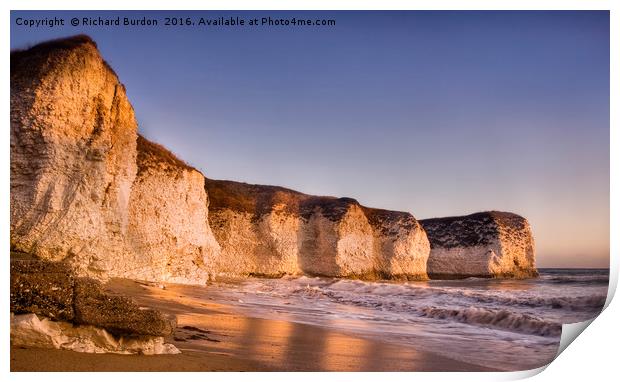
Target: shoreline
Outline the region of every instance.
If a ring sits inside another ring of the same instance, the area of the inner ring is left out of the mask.
[[[175,345],[183,353],[176,355],[137,355],[93,354],[51,349],[23,349],[11,347],[11,371],[499,371],[463,362],[407,346],[395,345],[376,339],[369,339],[335,329],[272,319],[248,317],[219,302],[212,302],[208,296],[198,298],[186,293],[189,289],[182,285],[167,285],[165,289],[124,279],[113,279],[105,286],[113,294],[122,294],[133,298],[142,306],[147,306],[178,316],[178,327],[173,336],[165,341]]]

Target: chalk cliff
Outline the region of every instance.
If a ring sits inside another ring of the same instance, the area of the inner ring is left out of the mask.
[[[126,238],[127,249],[126,256],[122,257],[111,268],[110,275],[141,280],[194,284],[205,283],[209,278],[210,268],[219,251],[219,246],[212,233],[208,223],[208,198],[204,188],[204,178],[201,173],[184,163],[163,147],[138,136],[137,175],[133,184],[129,204],[129,214]]]
[[[431,246],[431,251],[428,261],[428,273],[431,278],[492,277],[511,277],[520,278],[536,276],[534,241],[529,223],[526,219],[516,214],[505,212],[492,211],[472,214],[465,216],[428,219],[420,221],[427,233]]]
[[[136,171],[136,123],[133,110],[127,99],[124,87],[110,68],[101,57],[94,42],[84,35],[72,38],[43,43],[24,51],[11,53],[11,127],[10,131],[11,153],[11,245],[13,249],[31,253],[48,260],[68,260],[84,273],[98,274],[106,273],[105,258],[118,256],[123,250],[124,234],[127,228],[129,195]]]
[[[211,199],[209,208],[210,224],[222,251],[216,262],[216,268],[221,272],[229,274],[276,276],[287,274],[305,274],[337,277],[426,279],[426,262],[430,248],[424,230],[411,214],[365,208],[353,199],[313,196],[280,187],[255,185],[236,182],[205,179],[205,187]]]
[[[138,136],[134,112],[116,75],[101,57],[95,43],[88,36],[77,36],[43,43],[26,50],[11,52],[11,250],[28,253],[43,259],[69,262],[79,274],[102,279],[113,276],[147,280],[186,283],[201,283],[208,279],[210,258],[217,255],[219,248],[208,226],[208,200],[204,188],[202,175],[176,158],[169,151]]]
[[[11,250],[44,259],[69,263],[78,274],[101,279],[115,277],[181,283],[202,283],[217,274],[273,276],[301,274],[372,279],[426,279],[428,274],[435,277],[492,276],[522,277],[535,275],[533,242],[529,225],[525,219],[513,214],[492,212],[456,218],[428,219],[421,224],[409,213],[374,209],[363,206],[354,199],[314,196],[283,188],[208,179],[164,148],[138,135],[134,111],[116,74],[101,57],[94,42],[87,35],[41,43],[27,50],[11,52]]]
[[[373,230],[374,248],[380,260],[380,273],[388,275],[392,278],[423,279],[427,278],[426,272],[428,257],[430,253],[430,244],[426,234],[420,223],[409,213],[367,208],[363,208]]]

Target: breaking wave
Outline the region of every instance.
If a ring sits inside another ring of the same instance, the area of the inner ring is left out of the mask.
[[[525,280],[494,280],[485,279],[450,281],[410,282],[374,282],[302,276],[268,280],[264,279],[247,280],[236,292],[240,301],[251,301],[252,306],[288,314],[298,308],[300,318],[304,321],[323,323],[332,319],[360,321],[369,320],[375,323],[387,323],[415,327],[430,325],[436,329],[442,326],[461,325],[460,331],[477,330],[485,332],[489,329],[506,332],[507,337],[517,333],[528,337],[553,338],[560,336],[562,324],[584,321],[597,315],[602,309],[606,300],[607,287],[599,282],[607,279],[607,273],[594,271],[559,270],[542,272],[540,278]]]
[[[460,288],[422,288],[405,284],[404,285],[377,283],[368,283],[346,280],[323,285],[313,285],[309,283],[304,287],[297,287],[290,292],[308,297],[326,297],[339,302],[362,306],[376,307],[393,306],[398,305],[404,309],[410,305],[406,302],[424,299],[435,299],[441,297],[448,300],[459,300],[463,302],[480,303],[495,306],[499,305],[533,307],[570,310],[575,311],[594,311],[601,310],[606,300],[606,294],[595,294],[579,296],[544,296],[528,294],[524,295],[517,295],[500,291],[491,292],[487,291],[483,292],[468,290]]]
[[[540,278],[523,280],[474,279],[458,280],[434,280],[427,282],[375,282],[302,276],[289,276],[278,279],[247,279],[231,288],[229,284],[220,286],[220,298],[257,317],[270,317],[314,325],[336,327],[342,330],[407,346],[414,344],[432,352],[467,362],[495,368],[514,369],[516,353],[524,369],[539,364],[541,357],[550,359],[556,354],[563,324],[583,321],[595,317],[601,310],[606,300],[608,271],[592,270],[557,269],[540,271]]]
[[[520,297],[516,297],[493,295],[487,295],[479,293],[463,292],[456,292],[465,297],[483,303],[491,303],[495,304],[499,303],[509,305],[517,305],[533,307],[548,307],[554,309],[567,309],[577,311],[602,309],[606,300],[606,295],[569,296],[551,297],[540,297],[534,296]]]
[[[494,310],[472,307],[461,309],[447,309],[435,307],[422,308],[423,315],[430,318],[454,320],[463,323],[474,325],[504,329],[517,332],[543,336],[557,336],[561,335],[561,324],[553,322],[548,322],[533,316],[523,314],[513,313],[506,310]]]

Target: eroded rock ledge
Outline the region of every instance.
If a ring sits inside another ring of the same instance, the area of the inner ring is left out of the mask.
[[[494,211],[489,211],[463,216],[428,219],[420,221],[427,233],[431,246],[431,251],[428,262],[428,273],[431,278],[497,277],[523,278],[536,276],[534,241],[529,223],[526,219],[513,213]]]
[[[64,263],[25,259],[11,260],[11,344],[18,346],[48,347],[89,352],[112,352],[124,354],[140,353],[157,354],[178,352],[172,345],[164,344],[164,337],[171,335],[176,327],[176,318],[165,315],[158,311],[139,307],[130,298],[109,295],[104,292],[100,283],[92,279],[74,276],[69,266]]]

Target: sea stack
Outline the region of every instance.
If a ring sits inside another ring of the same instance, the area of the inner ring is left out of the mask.
[[[518,215],[506,212],[491,211],[462,216],[427,219],[420,221],[426,231],[431,247],[431,251],[428,262],[428,274],[433,279],[449,278],[484,277],[528,278],[536,276],[534,240],[529,222],[524,218]]]

